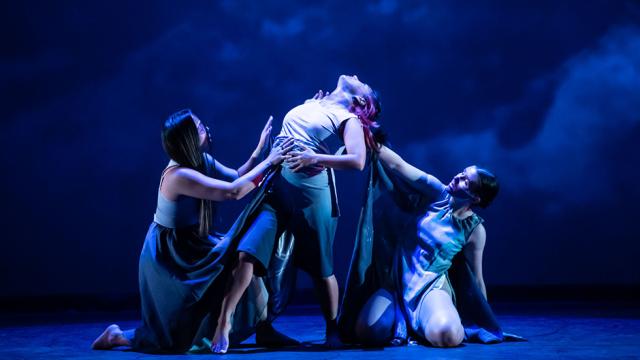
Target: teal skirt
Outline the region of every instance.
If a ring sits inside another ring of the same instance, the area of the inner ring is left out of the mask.
[[[312,175],[301,173],[294,173],[284,166],[273,178],[273,182],[239,244],[237,251],[249,254],[257,260],[256,275],[264,275],[269,266],[271,260],[276,252],[275,245],[283,233],[287,232],[295,238],[293,250],[293,264],[313,277],[328,277],[333,275],[333,244],[337,222],[338,210],[332,173],[328,169]]]
[[[161,353],[209,352],[210,340],[214,334],[225,288],[230,278],[231,266],[226,265],[229,241],[212,237],[205,238],[198,236],[198,226],[182,228],[168,228],[154,222],[150,226],[145,239],[139,262],[139,286],[141,301],[142,325],[136,329],[131,340],[133,349],[140,352]],[[241,300],[233,321],[230,341],[236,343],[251,335],[259,314],[265,311],[267,295],[263,285],[251,286]]]

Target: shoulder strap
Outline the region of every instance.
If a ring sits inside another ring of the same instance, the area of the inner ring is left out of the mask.
[[[168,171],[169,171],[180,166],[181,165],[177,164],[175,165],[171,165],[166,167],[163,171],[161,175],[160,182],[158,190],[160,191],[160,188],[161,190],[163,184],[164,178]]]

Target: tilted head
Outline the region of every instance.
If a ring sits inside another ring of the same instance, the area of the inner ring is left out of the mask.
[[[190,109],[185,109],[172,114],[164,123],[162,129],[162,143],[165,151],[169,157],[184,166],[191,167],[198,170],[202,166],[203,153],[202,149],[207,141],[207,133],[206,128],[196,115]]]
[[[377,149],[371,130],[379,126],[376,121],[381,111],[381,106],[378,94],[368,85],[360,81],[357,76],[340,75],[335,92],[343,93],[350,101],[349,111],[358,116],[363,126],[365,133],[365,139],[367,146],[371,149]]]
[[[193,169],[207,175],[211,173],[210,164],[203,149],[208,142],[207,129],[197,116],[189,109],[184,109],[173,114],[163,123],[161,134],[163,148],[167,155],[181,166]],[[200,233],[203,237],[207,234],[212,222],[212,208],[211,201],[207,200],[201,199],[200,222]]]
[[[471,206],[478,206],[485,209],[495,198],[499,190],[499,184],[496,176],[487,170],[476,166],[469,166],[453,178],[450,183],[446,186],[446,190],[458,201],[469,201]]]

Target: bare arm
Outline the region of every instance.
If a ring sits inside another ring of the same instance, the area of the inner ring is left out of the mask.
[[[238,174],[238,170],[228,167],[221,163],[217,160],[215,160],[215,165],[217,173],[219,173],[221,178],[232,181],[236,179],[241,175]]]
[[[271,165],[266,159],[248,173],[232,182],[228,182],[216,179],[206,176],[199,172],[188,168],[181,168],[175,171],[173,175],[173,187],[175,192],[180,195],[184,195],[196,198],[218,201],[231,200],[237,200],[243,197],[257,186],[251,181],[254,180]]]
[[[379,156],[380,160],[389,168],[396,171],[408,180],[412,181],[416,181],[421,178],[425,178],[429,175],[408,163],[401,157],[396,153],[387,147],[382,145],[380,149]]]
[[[381,145],[379,156],[380,160],[390,169],[398,173],[412,183],[418,191],[429,194],[435,189],[437,191],[441,191],[441,187],[443,186],[439,180],[433,176],[419,169],[408,163],[396,153],[384,145]]]
[[[248,172],[232,182],[228,182],[216,179],[206,176],[199,172],[188,168],[179,168],[171,175],[171,181],[174,192],[180,195],[184,195],[196,198],[218,201],[231,200],[237,200],[243,197],[256,187],[256,179],[269,167],[273,164],[278,164],[283,161],[285,154],[293,147],[293,140],[291,140],[273,149],[267,158]]]
[[[486,231],[483,225],[479,224],[471,234],[464,249],[464,255],[470,265],[471,269],[475,275],[477,284],[486,299],[487,299],[486,287],[483,279],[482,264],[483,252],[486,240]]]
[[[252,153],[247,161],[241,166],[237,170],[237,176],[241,176],[245,174],[254,167],[263,148],[267,142],[271,133],[272,126],[273,116],[269,116],[269,117],[263,129],[258,143],[255,149]]]
[[[346,119],[346,122],[343,135],[346,149],[346,154],[338,155],[318,154],[307,148],[301,145],[305,151],[291,151],[289,159],[286,161],[290,164],[292,171],[298,171],[304,167],[316,164],[331,168],[340,169],[354,169],[363,170],[366,162],[366,148],[362,126],[357,118]]]

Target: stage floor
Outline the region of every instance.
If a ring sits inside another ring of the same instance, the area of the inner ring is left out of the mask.
[[[465,344],[457,348],[443,349],[432,348],[419,345],[380,349],[347,349],[327,351],[320,346],[323,339],[323,321],[316,307],[295,307],[276,321],[275,325],[279,330],[304,342],[301,347],[278,350],[254,348],[254,338],[248,339],[242,348],[233,350],[222,358],[245,359],[364,359],[368,360],[415,359],[573,359],[640,359],[640,310],[636,307],[614,307],[607,305],[573,306],[569,304],[551,304],[539,305],[514,304],[502,307],[497,313],[505,330],[528,338],[527,342],[504,343],[493,345]],[[53,313],[4,314],[0,323],[0,359],[164,359],[202,358],[209,355],[150,355],[121,350],[95,351],[90,349],[91,342],[110,323],[119,323],[123,328],[134,327],[137,323],[136,314],[131,312],[103,313]]]

